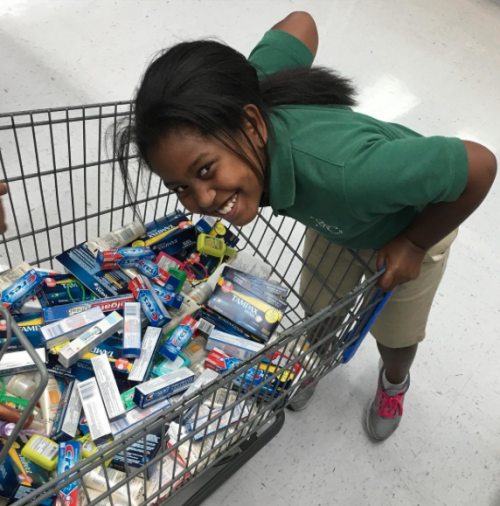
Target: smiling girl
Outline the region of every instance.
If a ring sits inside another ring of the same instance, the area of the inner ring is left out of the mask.
[[[349,291],[359,279],[355,268],[347,279],[341,279],[351,258],[344,257],[342,247],[354,249],[366,260],[376,256],[376,268],[387,266],[378,286],[395,292],[372,329],[383,361],[375,398],[370,404],[366,421],[367,431],[374,440],[384,440],[398,428],[403,412],[403,402],[410,383],[409,372],[419,344],[425,337],[425,329],[432,302],[442,277],[457,227],[478,207],[488,193],[496,174],[496,159],[488,149],[476,143],[448,137],[424,137],[401,125],[382,122],[352,110],[356,95],[350,81],[325,68],[311,68],[319,42],[314,21],[307,13],[295,12],[267,32],[248,58],[220,42],[204,40],[177,44],[157,57],[146,71],[135,97],[135,113],[132,124],[123,127],[116,140],[122,171],[127,178],[126,152],[133,143],[143,164],[156,173],[189,211],[222,218],[239,227],[252,222],[261,206],[271,206],[275,214],[291,217],[308,226],[303,255],[312,271],[316,270],[337,293]],[[331,302],[319,283],[304,271],[301,284],[303,304],[311,314]]]

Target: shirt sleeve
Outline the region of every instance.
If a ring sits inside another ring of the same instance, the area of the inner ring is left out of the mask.
[[[360,143],[344,167],[344,192],[353,212],[360,220],[371,220],[374,214],[387,214],[397,212],[406,207],[411,206],[421,210],[430,203],[449,202],[457,200],[465,188],[468,176],[468,158],[465,146],[459,138],[434,137],[417,137],[408,139],[388,140],[384,138],[371,138]]]
[[[309,66],[314,62],[314,57],[312,53],[304,43],[294,36],[286,32],[279,30],[273,29],[268,31],[257,45],[252,51],[248,59],[251,64],[256,68],[259,79],[284,69],[305,66]]]

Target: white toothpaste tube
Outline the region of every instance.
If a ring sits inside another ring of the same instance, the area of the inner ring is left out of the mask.
[[[147,231],[144,226],[140,221],[136,221],[89,241],[85,245],[95,256],[99,250],[106,250],[123,247],[137,239]]]
[[[92,365],[100,392],[110,421],[113,422],[125,416],[126,411],[114,376],[108,359],[106,355],[100,355],[91,359]]]
[[[121,328],[123,318],[117,312],[113,312],[104,319],[86,331],[79,337],[60,350],[58,357],[59,362],[65,367],[70,367],[79,360],[92,348],[96,347]]]
[[[206,350],[211,351],[215,348],[217,348],[234,357],[244,360],[251,358],[256,353],[257,353],[263,349],[265,345],[255,342],[223,332],[215,330],[213,330],[208,337],[208,340]]]
[[[142,321],[141,314],[141,304],[138,302],[127,302],[124,306],[123,329],[123,347],[122,356],[126,358],[138,358],[141,353],[141,325]]]
[[[37,367],[26,350],[22,350],[16,351],[6,352],[0,360],[0,376],[4,376],[23,373],[21,372],[36,371]],[[46,350],[43,348],[38,348],[34,350],[45,364],[47,360],[46,355]]]
[[[86,486],[90,489],[103,493],[108,492],[108,490],[121,482],[127,479],[126,473],[116,470],[108,468],[105,469],[101,466],[92,470],[84,475],[83,480]],[[138,477],[132,479],[111,494],[114,504],[125,502],[125,504],[129,505],[129,498],[132,506],[136,506],[144,501],[144,480]],[[147,481],[146,484],[148,496],[154,492],[154,483]],[[110,504],[107,499],[106,504]]]
[[[59,404],[58,409],[50,436],[54,441],[61,442],[74,439],[78,428],[82,407],[81,399],[78,388],[79,381],[74,379],[66,388],[63,392]]]
[[[109,423],[104,404],[95,378],[91,378],[78,384],[79,391],[85,416],[92,440],[96,445],[109,439],[111,435],[111,427]]]
[[[47,349],[58,345],[76,338],[85,332],[89,327],[94,325],[104,318],[104,314],[99,307],[95,307],[88,310],[68,317],[53,323],[41,327],[40,330]]]
[[[140,408],[144,408],[185,391],[194,382],[195,374],[187,368],[183,368],[161,376],[139,385],[135,389],[133,402]]]
[[[128,377],[128,381],[142,382],[148,381],[152,369],[155,356],[155,352],[159,346],[161,334],[162,333],[160,328],[148,327],[144,336],[140,357],[135,360],[131,371]]]
[[[146,409],[136,408],[129,410],[124,418],[112,423],[111,428],[113,436],[127,432],[143,421],[170,407],[171,404],[168,398]]]

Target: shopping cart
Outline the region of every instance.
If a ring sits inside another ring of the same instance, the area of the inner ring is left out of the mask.
[[[273,278],[290,288],[289,307],[280,323],[279,333],[264,349],[196,394],[178,399],[128,431],[117,435],[113,442],[73,468],[17,501],[16,506],[39,504],[59,493],[63,487],[79,479],[84,501],[88,504],[128,504],[132,506],[182,500],[182,504],[199,504],[278,433],[285,420],[284,408],[305,381],[317,381],[352,356],[388,297],[375,287],[379,274],[372,267],[374,261],[365,262],[352,251],[347,252],[363,271],[355,288],[346,293],[324,286],[331,296],[331,304],[312,316],[299,291],[301,271],[306,268],[321,284],[325,282],[301,255],[305,231],[303,226],[291,219],[274,216],[269,209],[263,208],[254,222],[238,230],[238,248],[258,257],[272,267]],[[132,110],[130,101],[0,115],[0,179],[9,185],[9,195],[3,199],[9,229],[0,241],[0,263],[11,266],[25,260],[33,266],[58,268],[54,256],[69,248],[140,217],[144,222],[182,207],[156,176],[139,170],[136,154],[130,152],[128,168],[134,182],[129,189],[133,201],[128,200],[115,155],[106,136],[113,136],[119,121],[130,121]],[[16,336],[36,363],[42,379],[21,420],[0,454],[0,463],[46,386],[48,375],[44,365],[5,309],[0,307],[7,326],[7,336],[0,352],[0,358],[10,343],[12,333]],[[122,454],[124,475],[118,475],[104,465],[106,461],[117,454]],[[132,447],[144,449],[142,463],[130,461],[127,450]],[[157,454],[148,460],[148,442],[153,437],[159,442]],[[254,372],[259,367],[265,370],[265,379],[258,384]],[[187,432],[182,428],[188,418],[193,431]]]

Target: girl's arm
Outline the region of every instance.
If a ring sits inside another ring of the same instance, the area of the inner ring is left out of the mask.
[[[460,197],[455,202],[444,202],[427,205],[422,212],[404,232],[384,246],[379,252],[377,263],[379,269],[386,263],[386,271],[379,281],[379,286],[388,292],[398,285],[418,277],[424,257],[427,251],[454,230],[470,216],[480,205],[489,191],[494,181],[497,170],[497,162],[494,154],[482,145],[468,141],[463,141],[467,151],[469,163],[469,172],[466,186]]]
[[[318,46],[318,32],[314,18],[309,13],[301,11],[297,11],[291,13],[284,19],[273,26],[272,29],[280,30],[288,33],[294,36],[303,42],[309,49],[315,58]]]

